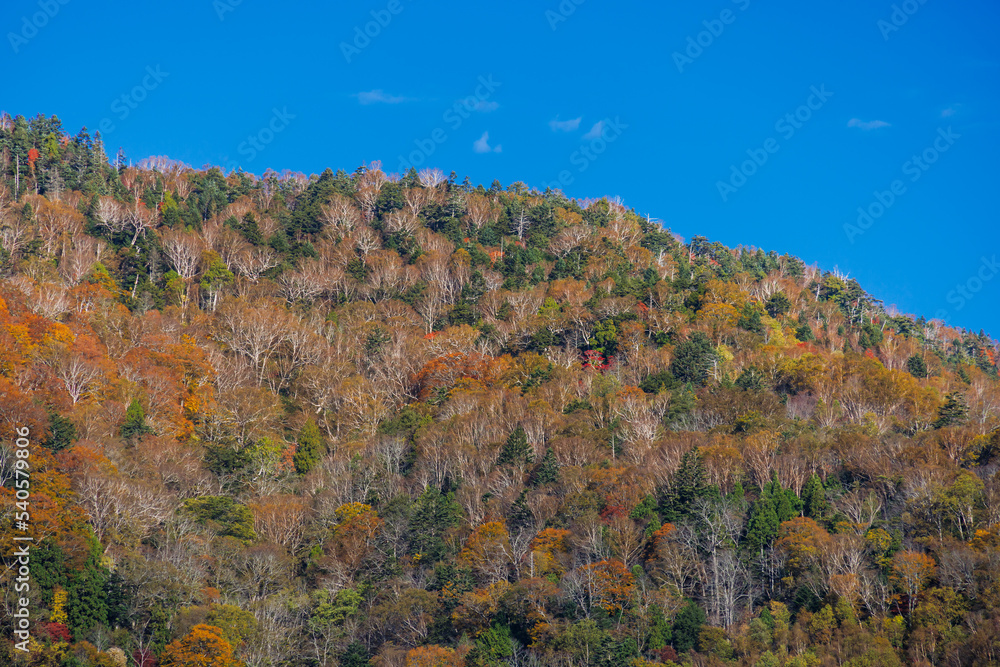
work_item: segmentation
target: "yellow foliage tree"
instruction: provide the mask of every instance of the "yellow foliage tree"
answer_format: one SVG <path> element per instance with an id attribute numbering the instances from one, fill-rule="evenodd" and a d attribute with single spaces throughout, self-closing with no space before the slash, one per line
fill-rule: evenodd
<path id="1" fill-rule="evenodd" d="M 934 574 L 936 567 L 935 561 L 928 555 L 911 551 L 902 551 L 893 556 L 891 580 L 902 592 L 907 598 L 908 609 L 911 614 L 916 605 L 918 594 Z"/>
<path id="2" fill-rule="evenodd" d="M 491 584 L 506 578 L 510 551 L 509 535 L 503 521 L 493 521 L 482 524 L 469 537 L 460 555 L 461 559 L 468 564 L 479 577 Z"/>
<path id="3" fill-rule="evenodd" d="M 68 593 L 64 590 L 58 587 L 53 594 L 52 607 L 49 620 L 53 623 L 67 624 L 68 618 L 65 607 L 68 597 Z"/>
<path id="4" fill-rule="evenodd" d="M 463 667 L 465 663 L 464 657 L 460 655 L 453 649 L 436 645 L 430 645 L 412 649 L 407 653 L 405 663 L 406 667 Z"/>

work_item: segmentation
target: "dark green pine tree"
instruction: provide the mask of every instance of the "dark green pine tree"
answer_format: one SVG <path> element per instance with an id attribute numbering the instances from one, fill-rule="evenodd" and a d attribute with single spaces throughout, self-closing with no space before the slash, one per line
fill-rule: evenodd
<path id="1" fill-rule="evenodd" d="M 802 504 L 792 489 L 783 489 L 775 472 L 772 476 L 772 480 L 763 486 L 760 497 L 751 508 L 744 545 L 752 553 L 759 553 L 776 538 L 780 524 L 793 518 L 799 514 Z"/>
<path id="2" fill-rule="evenodd" d="M 916 378 L 920 379 L 928 377 L 927 366 L 923 356 L 916 354 L 907 359 L 907 371 Z"/>
<path id="3" fill-rule="evenodd" d="M 710 490 L 705 480 L 706 474 L 703 462 L 700 453 L 695 449 L 691 449 L 683 455 L 680 465 L 674 474 L 670 487 L 660 494 L 660 508 L 665 520 L 669 522 L 676 522 L 688 518 L 697 500 L 708 495 Z"/>
<path id="4" fill-rule="evenodd" d="M 354 641 L 346 647 L 340 658 L 339 665 L 342 667 L 368 667 L 370 664 L 370 654 L 362 642 Z"/>
<path id="5" fill-rule="evenodd" d="M 435 563 L 445 557 L 449 550 L 445 538 L 450 530 L 461 522 L 463 515 L 462 506 L 455 501 L 451 493 L 443 494 L 434 486 L 428 488 L 415 500 L 409 526 L 410 542 L 410 553 L 420 555 L 423 562 Z"/>
<path id="6" fill-rule="evenodd" d="M 679 654 L 690 650 L 696 646 L 701 630 L 707 619 L 705 611 L 693 601 L 689 601 L 687 605 L 678 613 L 675 619 L 672 631 L 674 648 Z"/>
<path id="7" fill-rule="evenodd" d="M 817 521 L 824 520 L 829 510 L 829 503 L 826 497 L 825 488 L 819 476 L 814 473 L 806 483 L 803 489 L 801 498 L 803 506 L 803 511 L 804 515 Z"/>
<path id="8" fill-rule="evenodd" d="M 323 441 L 317 425 L 314 420 L 310 418 L 301 429 L 297 439 L 296 451 L 293 457 L 293 463 L 298 474 L 304 474 L 310 471 L 321 459 L 323 452 Z"/>
<path id="9" fill-rule="evenodd" d="M 939 410 L 937 419 L 932 426 L 936 429 L 943 428 L 949 426 L 962 424 L 966 422 L 968 412 L 968 408 L 963 394 L 959 392 L 952 392 L 947 395 L 945 403 Z"/>
<path id="10" fill-rule="evenodd" d="M 49 411 L 49 428 L 45 438 L 41 441 L 41 445 L 53 451 L 59 451 L 68 447 L 77 439 L 76 429 L 74 424 L 70 420 L 63 417 L 53 411 Z"/>
<path id="11" fill-rule="evenodd" d="M 752 365 L 745 369 L 737 379 L 735 384 L 738 388 L 750 391 L 760 391 L 765 388 L 765 375 L 756 366 Z"/>
<path id="12" fill-rule="evenodd" d="M 523 427 L 519 425 L 510 435 L 501 449 L 497 463 L 499 465 L 521 465 L 525 463 L 531 463 L 534 457 L 532 449 L 527 440 L 526 432 Z"/>
<path id="13" fill-rule="evenodd" d="M 104 597 L 107 609 L 107 625 L 112 628 L 132 628 L 133 619 L 130 613 L 131 589 L 127 581 L 117 572 L 109 572 L 104 585 Z"/>
<path id="14" fill-rule="evenodd" d="M 783 292 L 778 292 L 768 299 L 765 307 L 769 315 L 775 319 L 788 312 L 792 307 L 792 303 Z"/>
<path id="15" fill-rule="evenodd" d="M 780 523 L 790 520 L 799 515 L 801 508 L 801 502 L 792 489 L 784 489 L 775 495 L 774 500 L 775 512 Z"/>
<path id="16" fill-rule="evenodd" d="M 867 331 L 863 330 L 859 333 L 858 342 L 858 346 L 859 350 L 864 351 L 868 349 L 873 347 L 871 340 Z"/>
<path id="17" fill-rule="evenodd" d="M 741 315 L 736 326 L 753 333 L 764 334 L 764 326 L 762 321 L 760 312 L 754 304 L 748 302 L 744 307 Z"/>
<path id="18" fill-rule="evenodd" d="M 680 344 L 675 348 L 674 357 L 670 366 L 670 371 L 674 378 L 685 383 L 689 382 L 699 386 L 706 383 L 710 366 L 716 355 L 715 351 L 708 337 L 703 332 L 695 332 L 690 339 Z"/>
<path id="19" fill-rule="evenodd" d="M 527 491 L 523 489 L 518 498 L 512 505 L 508 514 L 508 527 L 512 533 L 518 533 L 527 530 L 533 530 L 535 526 L 535 519 L 527 502 Z"/>
<path id="20" fill-rule="evenodd" d="M 97 538 L 91 534 L 88 538 L 90 553 L 81 570 L 72 575 L 67 586 L 68 598 L 67 603 L 68 625 L 74 636 L 82 636 L 88 631 L 98 625 L 106 625 L 108 621 L 108 612 L 105 587 L 109 572 L 99 563 L 103 555 L 103 550 Z"/>
<path id="21" fill-rule="evenodd" d="M 737 480 L 732 491 L 728 497 L 733 500 L 739 503 L 745 502 L 745 491 L 743 486 L 741 482 Z"/>
<path id="22" fill-rule="evenodd" d="M 762 495 L 752 506 L 744 543 L 748 551 L 753 554 L 759 554 L 777 536 L 779 524 L 772 497 Z"/>
<path id="23" fill-rule="evenodd" d="M 415 187 L 419 187 L 420 183 L 417 169 L 411 166 L 410 168 L 400 181 L 401 186 L 408 188 Z"/>
<path id="24" fill-rule="evenodd" d="M 120 429 L 121 437 L 127 440 L 131 440 L 137 437 L 147 434 L 152 433 L 152 429 L 146 424 L 144 410 L 138 399 L 133 399 L 127 408 L 124 421 Z"/>
<path id="25" fill-rule="evenodd" d="M 773 472 L 770 480 L 761 487 L 761 498 L 765 497 L 769 499 L 773 499 L 775 495 L 781 492 L 782 488 L 779 481 L 778 481 L 776 473 Z"/>
<path id="26" fill-rule="evenodd" d="M 811 328 L 808 323 L 804 321 L 800 321 L 800 326 L 796 329 L 795 336 L 799 341 L 806 342 L 816 339 Z"/>
<path id="27" fill-rule="evenodd" d="M 784 489 L 779 482 L 776 472 L 773 472 L 771 481 L 765 485 L 761 495 L 770 497 L 779 523 L 790 520 L 799 514 L 801 507 L 801 502 L 792 489 Z"/>
<path id="28" fill-rule="evenodd" d="M 559 465 L 554 452 L 551 447 L 547 447 L 542 459 L 536 468 L 532 477 L 531 484 L 535 487 L 550 484 L 558 483 L 559 479 Z"/>

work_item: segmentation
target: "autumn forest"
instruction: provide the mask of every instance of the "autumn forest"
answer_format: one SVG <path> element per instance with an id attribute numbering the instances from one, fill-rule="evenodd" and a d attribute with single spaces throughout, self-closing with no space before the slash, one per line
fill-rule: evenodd
<path id="1" fill-rule="evenodd" d="M 57 117 L 2 116 L 0 128 L 0 540 L 3 555 L 0 663 L 50 667 L 327 667 L 533 666 L 852 667 L 1000 665 L 1000 347 L 990 336 L 899 313 L 844 276 L 775 252 L 680 236 L 615 199 L 577 200 L 520 183 L 477 185 L 435 169 L 387 175 L 378 163 L 316 175 L 195 169 L 167 158 L 107 156 L 99 134 L 65 130 Z M 30 432 L 30 523 L 19 528 L 16 440 L 22 428 Z M 15 593 L 13 558 L 21 531 L 31 536 L 31 593 Z M 30 651 L 15 649 L 16 598 L 28 594 L 31 614 Z"/>

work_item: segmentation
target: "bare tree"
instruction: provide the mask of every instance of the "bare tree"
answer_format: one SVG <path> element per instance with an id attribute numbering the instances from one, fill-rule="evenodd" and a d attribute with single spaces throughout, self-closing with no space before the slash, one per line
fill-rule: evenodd
<path id="1" fill-rule="evenodd" d="M 376 204 L 382 188 L 387 181 L 386 175 L 382 171 L 380 161 L 373 161 L 365 170 L 358 179 L 356 194 L 365 220 L 369 222 L 374 218 Z"/>
<path id="2" fill-rule="evenodd" d="M 94 214 L 100 226 L 104 227 L 113 234 L 125 232 L 128 225 L 124 207 L 112 197 L 108 196 L 101 196 L 98 200 Z"/>
<path id="3" fill-rule="evenodd" d="M 584 225 L 573 225 L 560 231 L 550 242 L 550 249 L 558 258 L 564 258 L 574 250 L 589 236 L 590 232 Z"/>
<path id="4" fill-rule="evenodd" d="M 57 284 L 40 283 L 35 289 L 30 290 L 32 297 L 29 307 L 31 311 L 48 319 L 57 320 L 63 315 L 71 311 L 72 306 L 64 288 Z"/>
<path id="5" fill-rule="evenodd" d="M 485 224 L 496 222 L 499 216 L 500 208 L 496 203 L 492 201 L 487 197 L 474 192 L 469 195 L 467 199 L 466 214 L 466 219 L 470 226 L 475 229 L 481 229 Z"/>
<path id="6" fill-rule="evenodd" d="M 749 574 L 735 553 L 735 545 L 738 541 L 743 528 L 743 509 L 737 506 L 737 501 L 726 498 L 721 500 L 703 500 L 697 503 L 695 510 L 696 521 L 699 527 L 699 549 L 706 556 L 705 565 L 706 571 L 703 586 L 711 617 L 727 627 L 734 623 L 739 614 L 739 603 L 749 592 L 748 588 Z"/>
<path id="7" fill-rule="evenodd" d="M 327 225 L 344 231 L 349 232 L 361 221 L 361 214 L 350 198 L 335 193 L 328 203 L 321 205 L 321 219 Z"/>
<path id="8" fill-rule="evenodd" d="M 21 217 L 8 209 L 0 208 L 0 247 L 13 258 L 19 257 L 21 251 L 30 241 L 31 236 L 29 224 Z"/>
<path id="9" fill-rule="evenodd" d="M 265 304 L 252 306 L 241 300 L 231 300 L 220 308 L 216 338 L 232 351 L 245 357 L 249 360 L 256 372 L 258 386 L 263 384 L 269 363 L 275 355 L 281 352 L 280 346 L 291 323 L 288 313 L 282 309 Z"/>
<path id="10" fill-rule="evenodd" d="M 202 241 L 195 233 L 171 230 L 167 230 L 162 235 L 161 244 L 164 251 L 173 268 L 184 281 L 186 285 L 184 296 L 184 306 L 188 303 L 190 283 L 196 274 L 203 249 Z"/>
<path id="11" fill-rule="evenodd" d="M 59 272 L 70 285 L 77 285 L 101 259 L 107 247 L 105 242 L 86 235 L 81 235 L 76 238 L 70 250 L 63 255 L 59 265 Z"/>
<path id="12" fill-rule="evenodd" d="M 285 271 L 280 274 L 277 280 L 280 287 L 280 293 L 290 304 L 299 301 L 312 301 L 330 289 L 331 285 L 328 273 L 320 260 L 311 259 L 302 263 L 299 269 L 295 271 Z"/>
<path id="13" fill-rule="evenodd" d="M 418 178 L 423 186 L 427 188 L 435 188 L 442 183 L 446 181 L 446 177 L 440 169 L 436 168 L 425 168 L 418 173 Z"/>
<path id="14" fill-rule="evenodd" d="M 137 201 L 134 206 L 125 209 L 124 217 L 126 226 L 133 230 L 133 235 L 129 246 L 134 246 L 138 239 L 148 231 L 155 228 L 158 220 L 158 211 L 154 208 L 148 208 L 142 201 Z"/>
<path id="15" fill-rule="evenodd" d="M 74 405 L 78 402 L 83 395 L 91 388 L 93 384 L 102 374 L 102 369 L 88 357 L 70 349 L 56 353 L 50 364 L 56 376 L 62 381 Z"/>
<path id="16" fill-rule="evenodd" d="M 358 251 L 366 258 L 372 252 L 381 248 L 381 240 L 376 232 L 366 225 L 362 225 L 357 228 L 352 235 L 354 244 Z"/>
<path id="17" fill-rule="evenodd" d="M 218 254 L 229 270 L 233 272 L 238 271 L 237 265 L 241 255 L 249 251 L 251 247 L 238 232 L 228 227 L 223 227 L 219 230 L 211 234 L 212 238 L 210 241 L 212 247 Z"/>
<path id="18" fill-rule="evenodd" d="M 385 230 L 390 233 L 402 232 L 409 235 L 414 234 L 420 227 L 420 220 L 413 212 L 406 209 L 395 210 L 385 216 Z"/>
<path id="19" fill-rule="evenodd" d="M 270 248 L 254 246 L 248 246 L 234 257 L 234 264 L 238 271 L 254 283 L 258 282 L 261 275 L 269 269 L 278 265 L 278 257 Z"/>
<path id="20" fill-rule="evenodd" d="M 413 187 L 407 189 L 404 193 L 404 200 L 406 203 L 406 209 L 411 216 L 415 218 L 422 212 L 423 208 L 429 204 L 434 199 L 435 191 L 425 188 Z"/>

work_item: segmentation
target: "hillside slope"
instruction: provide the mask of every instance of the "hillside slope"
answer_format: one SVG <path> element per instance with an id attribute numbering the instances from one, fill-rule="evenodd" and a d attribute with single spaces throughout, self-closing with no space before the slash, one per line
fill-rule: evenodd
<path id="1" fill-rule="evenodd" d="M 798 258 L 677 236 L 612 200 L 579 201 L 513 184 L 474 187 L 434 170 L 388 177 L 376 162 L 349 173 L 251 175 L 192 169 L 162 158 L 114 168 L 96 135 L 65 133 L 56 117 L 0 121 L 0 472 L 4 554 L 14 553 L 14 535 L 31 534 L 32 664 L 202 664 L 237 665 L 796 665 L 999 664 L 1000 638 L 1000 388 L 996 340 L 888 312 L 853 280 L 805 266 Z M 27 529 L 17 523 L 15 438 L 30 431 L 31 496 Z M 0 650 L 16 652 L 7 634 Z"/>

